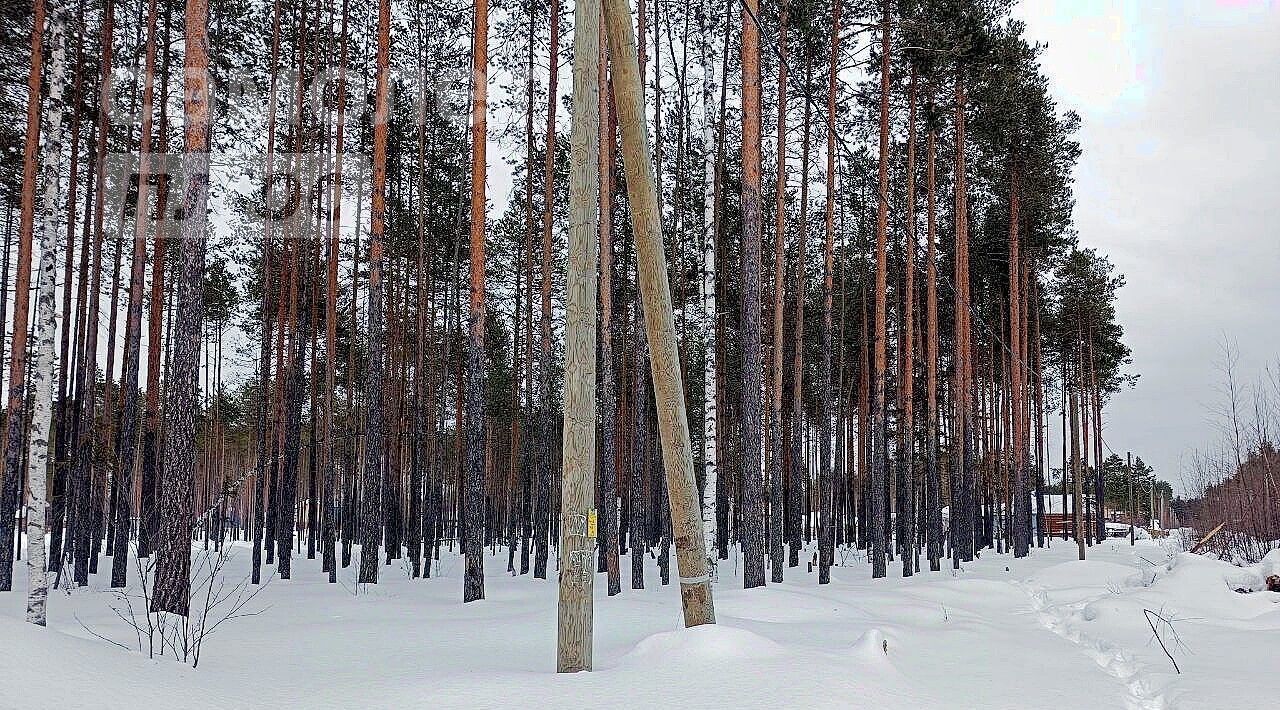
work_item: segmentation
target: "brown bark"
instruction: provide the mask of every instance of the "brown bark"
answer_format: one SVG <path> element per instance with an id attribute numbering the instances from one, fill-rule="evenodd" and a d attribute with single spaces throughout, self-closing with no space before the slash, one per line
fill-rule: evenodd
<path id="1" fill-rule="evenodd" d="M 954 190 L 955 244 L 955 380 L 953 389 L 955 402 L 954 451 L 953 496 L 953 562 L 956 566 L 962 561 L 972 561 L 974 553 L 973 532 L 975 496 L 974 475 L 971 468 L 973 454 L 972 407 L 973 364 L 971 354 L 969 257 L 965 143 L 965 120 L 966 98 L 964 80 L 961 76 L 955 83 L 955 167 Z"/>
<path id="2" fill-rule="evenodd" d="M 743 550 L 744 564 L 743 581 L 745 589 L 764 585 L 765 551 L 764 531 L 765 519 L 760 451 L 762 442 L 760 393 L 762 375 L 760 286 L 761 258 L 761 190 L 760 62 L 759 31 L 755 24 L 759 6 L 756 0 L 744 0 L 741 47 L 742 73 L 742 182 L 741 186 L 742 238 L 742 314 L 741 335 L 743 342 L 741 397 L 742 514 L 739 536 Z"/>
<path id="3" fill-rule="evenodd" d="M 184 214 L 201 216 L 187 220 L 183 227 L 171 373 L 171 383 L 166 398 L 166 429 L 156 573 L 151 610 L 187 615 L 190 592 L 191 489 L 196 467 L 196 403 L 192 400 L 198 387 L 199 335 L 202 313 L 207 194 L 208 188 L 210 118 L 209 114 L 210 86 L 208 71 L 208 0 L 187 0 L 185 18 L 185 135 L 184 172 L 187 178 L 184 195 Z"/>
<path id="4" fill-rule="evenodd" d="M 157 0 L 149 0 L 148 7 L 146 58 L 142 103 L 142 118 L 136 213 L 125 336 L 125 357 L 122 376 L 123 402 L 120 414 L 120 428 L 116 445 L 116 472 L 121 484 L 115 512 L 115 538 L 113 544 L 112 587 L 124 587 L 126 583 L 133 493 L 133 472 L 137 446 L 138 392 L 142 305 L 148 226 L 147 211 L 150 191 L 152 123 L 156 50 Z"/>
<path id="5" fill-rule="evenodd" d="M 937 285 L 936 224 L 936 130 L 930 124 L 927 137 L 926 200 L 927 243 L 926 256 L 926 435 L 927 479 L 925 483 L 925 492 L 927 552 L 931 571 L 938 571 L 943 551 L 944 533 L 942 528 L 941 507 L 941 471 L 938 459 L 939 427 L 938 406 L 938 367 L 940 359 L 939 344 Z"/>
<path id="6" fill-rule="evenodd" d="M 484 400 L 485 294 L 485 200 L 487 115 L 488 39 L 488 0 L 476 0 L 472 60 L 472 143 L 470 225 L 470 274 L 469 343 L 467 355 L 466 422 L 466 462 L 461 494 L 465 532 L 462 544 L 465 557 L 464 602 L 484 598 L 482 532 L 484 520 L 484 459 L 486 424 Z"/>
<path id="7" fill-rule="evenodd" d="M 777 150 L 775 175 L 774 286 L 773 306 L 774 312 L 769 389 L 771 404 L 771 416 L 767 427 L 770 437 L 768 453 L 770 514 L 769 547 L 773 582 L 783 582 L 784 486 L 782 460 L 783 346 L 783 335 L 785 323 L 785 279 L 787 159 L 787 82 L 788 76 L 787 53 L 787 5 L 784 4 L 779 22 L 778 41 L 779 61 L 777 84 Z"/>
<path id="8" fill-rule="evenodd" d="M 618 488 L 616 439 L 617 395 L 613 351 L 613 300 L 612 287 L 613 267 L 612 212 L 616 129 L 612 107 L 612 85 L 608 75 L 608 49 L 602 24 L 600 31 L 599 107 L 601 135 L 599 141 L 599 243 L 600 353 L 601 383 L 600 444 L 601 448 L 600 467 L 601 514 L 599 543 L 602 547 L 610 597 L 620 593 L 618 498 Z"/>
<path id="9" fill-rule="evenodd" d="M 906 181 L 906 233 L 904 237 L 904 265 L 903 322 L 900 340 L 902 351 L 902 371 L 900 377 L 902 408 L 902 445 L 900 486 L 898 517 L 901 521 L 899 547 L 903 565 L 903 576 L 911 576 L 914 571 L 915 526 L 914 521 L 915 464 L 914 395 L 915 356 L 914 352 L 915 312 L 915 259 L 917 246 L 915 209 L 916 205 L 915 181 L 916 135 L 916 73 L 912 65 L 908 93 L 909 97 Z"/>
<path id="10" fill-rule="evenodd" d="M 30 44 L 30 68 L 28 82 L 27 120 L 23 167 L 23 185 L 20 210 L 19 241 L 14 287 L 15 291 L 7 400 L 3 476 L 0 488 L 0 550 L 0 591 L 10 591 L 12 584 L 12 559 L 8 546 L 13 535 L 14 517 L 13 512 L 17 506 L 22 454 L 30 286 L 39 146 L 45 0 L 35 0 L 33 23 Z"/>
<path id="11" fill-rule="evenodd" d="M 890 68 L 890 27 L 889 6 L 886 2 L 881 28 L 880 108 L 876 245 L 875 250 L 875 306 L 874 317 L 871 421 L 872 451 L 871 482 L 871 499 L 868 507 L 871 542 L 872 574 L 876 578 L 885 576 L 886 533 L 888 525 L 889 512 L 885 504 L 887 492 L 887 447 L 885 393 L 886 349 L 886 321 L 888 206 L 889 116 Z"/>
<path id="12" fill-rule="evenodd" d="M 539 435 L 534 443 L 536 449 L 535 546 L 534 577 L 545 578 L 549 553 L 549 532 L 552 493 L 551 470 L 551 440 L 554 434 L 554 425 L 551 409 L 551 264 L 554 197 L 555 157 L 557 140 L 555 122 L 557 103 L 559 36 L 559 0 L 551 0 L 549 22 L 550 28 L 549 72 L 544 164 L 544 194 L 542 227 L 540 327 L 538 372 L 539 380 L 537 423 Z"/>
<path id="13" fill-rule="evenodd" d="M 361 532 L 360 583 L 376 583 L 378 551 L 381 527 L 379 500 L 383 476 L 384 436 L 383 407 L 384 350 L 383 277 L 386 219 L 387 142 L 390 111 L 388 94 L 390 59 L 390 0 L 379 0 L 377 63 L 375 83 L 374 150 L 371 207 L 371 237 L 369 255 L 368 300 L 368 330 L 369 356 L 366 378 L 365 458 L 364 463 Z"/>

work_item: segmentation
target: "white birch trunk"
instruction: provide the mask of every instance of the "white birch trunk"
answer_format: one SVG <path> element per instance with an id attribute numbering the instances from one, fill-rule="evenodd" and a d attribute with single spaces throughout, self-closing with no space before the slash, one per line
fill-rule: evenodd
<path id="1" fill-rule="evenodd" d="M 34 402 L 30 432 L 28 488 L 26 516 L 28 587 L 27 621 L 45 626 L 48 589 L 46 570 L 45 521 L 47 505 L 46 486 L 53 401 L 53 339 L 56 328 L 54 295 L 55 287 L 55 267 L 58 244 L 58 172 L 66 131 L 64 123 L 63 86 L 65 76 L 64 15 L 55 8 L 50 21 L 51 64 L 48 79 L 50 89 L 48 104 L 51 128 L 45 148 L 45 158 L 41 170 L 41 179 L 44 189 L 41 211 L 40 251 L 34 332 L 35 341 L 32 386 Z"/>
<path id="2" fill-rule="evenodd" d="M 701 293 L 706 341 L 704 356 L 704 476 L 702 502 L 702 514 L 708 565 L 713 581 L 716 577 L 718 555 L 716 549 L 717 429 L 715 348 L 718 335 L 718 323 L 716 318 L 715 265 L 714 182 L 715 178 L 714 127 L 716 113 L 714 104 L 715 72 L 708 51 L 709 41 L 700 43 L 700 60 L 702 75 L 702 137 L 704 149 L 704 208 Z M 703 22 L 710 25 L 711 4 L 703 0 Z M 707 33 L 704 25 L 704 37 L 713 37 L 715 33 Z"/>

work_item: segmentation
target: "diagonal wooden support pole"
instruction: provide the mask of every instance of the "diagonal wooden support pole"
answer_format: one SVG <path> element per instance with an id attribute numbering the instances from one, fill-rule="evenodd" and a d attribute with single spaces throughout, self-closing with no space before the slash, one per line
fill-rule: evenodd
<path id="1" fill-rule="evenodd" d="M 629 0 L 603 0 L 605 24 L 608 38 L 618 120 L 622 135 L 623 157 L 633 230 L 637 245 L 640 289 L 642 294 L 663 457 L 680 580 L 685 626 L 715 623 L 713 598 L 697 494 L 664 246 L 662 236 L 643 94 Z"/>

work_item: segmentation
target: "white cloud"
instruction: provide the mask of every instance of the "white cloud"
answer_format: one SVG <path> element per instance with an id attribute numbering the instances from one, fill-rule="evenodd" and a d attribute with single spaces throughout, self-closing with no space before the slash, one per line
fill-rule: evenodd
<path id="1" fill-rule="evenodd" d="M 1107 252 L 1129 281 L 1117 305 L 1141 380 L 1136 389 L 1119 394 L 1104 416 L 1108 443 L 1121 452 L 1132 448 L 1176 484 L 1185 450 L 1210 443 L 1217 434 L 1206 422 L 1208 405 L 1217 400 L 1215 359 L 1224 334 L 1240 344 L 1242 373 L 1251 376 L 1280 355 L 1280 231 L 1276 226 L 1280 147 L 1280 95 L 1275 90 L 1276 67 L 1280 66 L 1280 6 L 1268 1 L 1159 3 L 1041 0 L 1023 3 L 1014 14 L 1027 21 L 1029 38 L 1050 43 L 1042 62 L 1063 108 L 1076 108 L 1085 120 L 1080 137 L 1084 152 L 1077 173 L 1076 223 L 1083 242 Z"/>

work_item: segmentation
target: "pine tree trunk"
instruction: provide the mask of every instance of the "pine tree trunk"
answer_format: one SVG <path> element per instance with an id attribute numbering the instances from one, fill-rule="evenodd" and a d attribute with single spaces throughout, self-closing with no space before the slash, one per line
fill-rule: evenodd
<path id="1" fill-rule="evenodd" d="M 96 512 L 94 508 L 98 498 L 95 456 L 98 443 L 95 431 L 96 381 L 102 262 L 103 222 L 105 203 L 107 160 L 107 137 L 111 107 L 112 34 L 114 25 L 114 1 L 108 0 L 104 3 L 101 33 L 101 74 L 99 80 L 97 139 L 95 162 L 97 173 L 94 185 L 94 204 L 92 229 L 94 244 L 88 291 L 88 305 L 83 321 L 84 340 L 81 352 L 77 391 L 80 392 L 76 420 L 77 442 L 73 473 L 75 523 L 73 535 L 74 559 L 73 577 L 76 585 L 87 585 L 92 552 Z"/>
<path id="2" fill-rule="evenodd" d="M 931 124 L 927 136 L 926 203 L 927 217 L 926 284 L 926 340 L 927 344 L 926 377 L 926 406 L 927 412 L 925 505 L 927 552 L 931 571 L 939 571 L 945 536 L 942 523 L 941 471 L 938 459 L 939 430 L 938 405 L 938 367 L 940 360 L 938 318 L 937 282 L 936 171 L 936 131 Z"/>
<path id="3" fill-rule="evenodd" d="M 955 253 L 955 359 L 953 460 L 954 471 L 952 477 L 953 501 L 951 517 L 955 522 L 953 526 L 953 564 L 958 567 L 960 561 L 972 561 L 974 552 L 974 473 L 972 469 L 974 438 L 973 394 L 972 389 L 973 364 L 971 358 L 969 257 L 965 141 L 965 116 L 966 104 L 964 80 L 961 76 L 955 83 L 955 175 L 954 179 Z"/>
<path id="4" fill-rule="evenodd" d="M 775 184 L 774 272 L 773 323 L 769 393 L 771 401 L 769 431 L 768 463 L 770 512 L 769 547 L 772 581 L 780 584 L 784 579 L 783 538 L 785 527 L 782 411 L 783 389 L 783 334 L 785 327 L 785 250 L 786 246 L 787 128 L 787 10 L 784 4 L 779 20 L 778 49 L 780 57 L 777 82 L 777 105 L 778 109 Z"/>
<path id="5" fill-rule="evenodd" d="M 113 588 L 124 588 L 127 579 L 133 491 L 133 473 L 137 447 L 138 401 L 141 331 L 142 295 L 144 284 L 148 224 L 147 213 L 150 190 L 152 123 L 156 44 L 157 0 L 149 0 L 145 76 L 142 103 L 142 120 L 138 177 L 138 189 L 125 336 L 125 357 L 122 381 L 123 397 L 116 449 L 116 472 L 121 484 L 115 512 L 115 538 L 111 546 L 116 553 L 113 557 L 111 584 Z"/>
<path id="6" fill-rule="evenodd" d="M 1070 441 L 1070 470 L 1074 490 L 1072 503 L 1073 535 L 1077 544 L 1079 560 L 1086 559 L 1085 525 L 1082 506 L 1084 499 L 1084 489 L 1082 479 L 1079 444 L 1078 399 L 1078 380 L 1069 384 L 1064 381 L 1064 386 L 1068 391 L 1068 406 L 1070 425 L 1069 431 Z M 1079 376 L 1076 372 L 1072 376 Z"/>
<path id="7" fill-rule="evenodd" d="M 615 127 L 611 105 L 611 82 L 608 78 L 608 52 L 602 24 L 600 31 L 599 107 L 601 136 L 597 144 L 600 152 L 598 173 L 600 181 L 599 247 L 600 291 L 600 403 L 600 479 L 601 513 L 599 543 L 602 547 L 608 581 L 608 593 L 611 597 L 621 592 L 619 561 L 618 459 L 616 442 L 617 390 L 613 351 L 613 249 L 612 198 L 614 175 Z"/>
<path id="8" fill-rule="evenodd" d="M 340 256 L 340 237 L 342 224 L 343 172 L 345 129 L 348 2 L 343 0 L 341 13 L 339 67 L 335 129 L 333 188 L 331 200 L 331 217 L 326 276 L 326 300 L 325 399 L 323 433 L 323 463 L 326 480 L 324 521 L 322 534 L 324 539 L 323 569 L 328 572 L 328 583 L 337 582 L 336 526 L 341 514 L 342 485 L 339 477 L 333 443 L 334 433 L 335 367 L 338 352 L 336 338 L 337 318 L 338 263 Z"/>
<path id="9" fill-rule="evenodd" d="M 555 124 L 557 96 L 559 49 L 559 0 L 551 0 L 549 18 L 550 30 L 548 98 L 547 118 L 545 139 L 541 269 L 541 302 L 538 370 L 539 374 L 538 405 L 536 427 L 540 433 L 535 442 L 536 489 L 535 506 L 535 544 L 534 577 L 545 579 L 549 554 L 549 532 L 552 497 L 551 464 L 551 442 L 554 432 L 551 403 L 551 270 L 555 161 L 557 138 Z"/>
<path id="10" fill-rule="evenodd" d="M 1023 427 L 1024 413 L 1024 389 L 1025 350 L 1022 340 L 1023 331 L 1021 313 L 1022 304 L 1021 283 L 1022 278 L 1019 229 L 1019 213 L 1020 199 L 1017 166 L 1011 167 L 1010 205 L 1009 258 L 1008 270 L 1010 298 L 1009 325 L 1011 356 L 1011 414 L 1013 418 L 1012 435 L 1013 454 L 1011 458 L 1013 469 L 1012 498 L 1012 524 L 1014 557 L 1025 557 L 1030 549 L 1030 511 L 1027 486 L 1026 446 Z"/>
<path id="11" fill-rule="evenodd" d="M 1033 274 L 1032 278 L 1032 289 L 1034 334 L 1032 341 L 1035 345 L 1035 401 L 1034 412 L 1036 461 L 1035 465 L 1035 506 L 1037 547 L 1045 547 L 1047 539 L 1045 501 L 1045 476 L 1044 467 L 1046 459 L 1045 439 L 1044 363 L 1042 353 L 1042 336 L 1040 326 L 1040 302 L 1038 280 Z"/>
<path id="12" fill-rule="evenodd" d="M 12 336 L 10 353 L 3 470 L 0 474 L 0 591 L 9 591 L 12 586 L 12 556 L 9 545 L 13 537 L 21 471 L 26 375 L 25 371 L 27 347 L 32 247 L 36 206 L 37 168 L 39 161 L 39 146 L 45 5 L 43 0 L 36 0 L 30 46 L 31 61 L 28 83 L 27 123 L 24 155 L 18 257 L 16 267 Z"/>
<path id="13" fill-rule="evenodd" d="M 905 279 L 903 299 L 903 325 L 899 336 L 903 353 L 901 380 L 902 409 L 901 416 L 902 441 L 901 467 L 898 517 L 902 522 L 900 529 L 902 538 L 899 542 L 904 578 L 914 574 L 915 548 L 914 527 L 915 457 L 914 403 L 915 261 L 917 245 L 915 209 L 916 80 L 914 65 L 911 69 L 909 93 L 906 187 L 906 233 L 904 237 L 904 265 Z"/>
<path id="14" fill-rule="evenodd" d="M 824 584 L 830 582 L 830 568 L 834 561 L 835 532 L 834 485 L 832 466 L 832 423 L 834 416 L 834 398 L 831 381 L 833 337 L 833 259 L 835 226 L 834 221 L 836 164 L 835 149 L 835 124 L 837 83 L 839 67 L 841 3 L 835 2 L 833 9 L 828 79 L 826 169 L 823 320 L 822 342 L 821 403 L 819 462 L 820 486 L 819 583 Z"/>
<path id="15" fill-rule="evenodd" d="M 888 197 L 890 56 L 890 26 L 889 7 L 886 2 L 881 29 L 881 61 L 878 207 L 875 259 L 876 263 L 875 296 L 871 417 L 872 454 L 868 533 L 871 538 L 872 575 L 875 579 L 887 574 L 885 558 L 889 511 L 886 504 L 888 491 L 887 470 L 888 451 L 885 398 L 886 344 L 886 320 Z"/>
<path id="16" fill-rule="evenodd" d="M 715 163 L 715 177 L 712 188 L 713 193 L 714 229 L 715 243 L 713 247 L 715 261 L 724 265 L 727 246 L 725 236 L 724 203 L 727 142 L 726 133 L 730 42 L 724 41 L 721 46 L 719 114 L 717 119 Z M 715 434 L 719 469 L 721 460 L 728 461 L 727 455 L 731 448 L 720 446 L 725 440 L 726 432 L 732 424 L 727 403 L 726 338 L 717 338 L 714 347 L 714 360 L 716 375 L 716 390 L 715 399 L 717 415 Z M 728 560 L 730 534 L 730 489 L 732 485 L 732 477 L 718 476 L 716 492 L 716 546 L 718 560 Z M 724 279 L 718 277 L 722 267 L 712 274 L 714 286 L 713 293 L 718 303 L 723 303 Z M 735 5 L 726 3 L 725 16 L 726 33 L 731 31 Z M 717 324 L 721 323 L 721 314 L 717 312 Z"/>
<path id="17" fill-rule="evenodd" d="M 273 221 L 268 217 L 264 222 L 264 229 L 262 253 L 263 268 L 262 272 L 263 284 L 261 302 L 261 337 L 259 350 L 258 415 L 256 438 L 257 457 L 254 498 L 254 523 L 251 580 L 254 585 L 260 583 L 264 535 L 264 529 L 269 530 L 266 508 L 266 499 L 269 481 L 275 468 L 271 459 L 271 453 L 274 437 L 270 436 L 268 421 L 270 407 L 272 320 L 270 310 L 272 288 L 268 288 L 272 278 L 273 255 L 272 244 Z M 267 149 L 264 168 L 267 173 L 272 170 L 275 156 L 275 136 L 277 84 L 277 73 L 273 72 L 268 96 Z M 280 34 L 280 0 L 272 2 L 272 35 L 271 66 L 276 66 L 279 54 Z M 271 205 L 274 180 L 264 180 L 264 201 Z M 269 537 L 265 540 L 269 561 L 271 556 L 272 541 Z M 271 490 L 273 498 L 278 495 L 277 491 Z"/>
<path id="18" fill-rule="evenodd" d="M 277 573 L 280 579 L 290 579 L 298 512 L 304 373 L 308 332 L 308 308 L 303 300 L 309 259 L 304 253 L 307 243 L 305 235 L 309 230 L 310 202 L 284 226 L 283 238 L 286 244 L 286 262 L 289 268 L 287 325 L 283 327 L 288 339 L 285 358 L 279 372 L 282 383 L 282 403 L 283 423 L 279 448 L 281 458 L 279 491 L 276 521 L 276 535 Z M 304 123 L 304 70 L 307 65 L 307 6 L 300 7 L 299 23 L 300 31 L 297 45 L 296 80 L 294 89 L 290 168 L 301 171 L 308 167 L 303 164 L 302 155 L 306 127 Z"/>
<path id="19" fill-rule="evenodd" d="M 84 32 L 82 27 L 76 34 L 76 64 L 72 103 L 71 140 L 71 165 L 68 186 L 67 209 L 66 255 L 63 269 L 62 322 L 60 346 L 57 388 L 55 395 L 55 441 L 53 489 L 50 493 L 48 572 L 60 572 L 62 568 L 64 522 L 68 519 L 67 510 L 69 487 L 68 462 L 70 457 L 72 429 L 70 378 L 73 371 L 71 349 L 72 324 L 76 319 L 72 307 L 72 287 L 74 280 L 78 175 L 80 163 L 80 136 L 85 60 L 83 49 Z M 5 320 L 5 309 L 0 304 L 0 324 Z M 12 205 L 9 209 L 7 227 L 11 226 L 12 210 Z M 81 248 L 81 258 L 83 262 L 85 249 Z M 87 201 L 85 215 L 89 213 Z"/>
<path id="20" fill-rule="evenodd" d="M 631 417 L 630 428 L 634 433 L 630 459 L 628 507 L 629 517 L 629 546 L 632 575 L 632 589 L 644 589 L 644 554 L 650 543 L 646 524 L 649 505 L 646 493 L 648 489 L 648 463 L 650 459 L 648 374 L 650 370 L 648 343 L 641 331 L 641 324 L 644 320 L 644 304 L 640 297 L 635 297 L 632 303 L 632 331 L 634 335 L 630 407 Z"/>
<path id="21" fill-rule="evenodd" d="M 795 248 L 793 339 L 791 429 L 789 437 L 790 449 L 790 481 L 793 528 L 792 558 L 796 558 L 801 547 L 801 521 L 803 520 L 805 543 L 809 540 L 809 526 L 811 521 L 803 495 L 809 484 L 810 471 L 804 446 L 807 421 L 804 406 L 804 352 L 805 314 L 808 290 L 807 281 L 807 267 L 808 225 L 812 108 L 812 104 L 806 95 L 804 115 L 802 123 L 799 228 Z M 808 93 L 812 77 L 812 52 L 805 50 L 803 66 L 803 88 Z"/>
<path id="22" fill-rule="evenodd" d="M 167 230 L 165 218 L 169 197 L 171 176 L 167 173 L 158 177 L 156 196 L 156 214 L 162 218 L 156 223 L 152 259 L 152 277 L 148 321 L 148 362 L 146 391 L 145 420 L 142 442 L 142 490 L 140 498 L 138 552 L 140 558 L 149 557 L 154 546 L 158 520 L 156 515 L 160 457 L 160 407 L 161 339 L 164 320 L 165 272 L 167 256 Z M 168 115 L 167 111 L 169 54 L 168 47 L 170 8 L 166 5 L 164 26 L 165 32 L 162 46 L 166 47 L 161 72 L 160 115 L 156 146 L 157 152 L 165 156 L 168 150 Z"/>
<path id="23" fill-rule="evenodd" d="M 1094 488 L 1096 536 L 1099 543 L 1106 539 L 1105 518 L 1105 496 L 1103 467 L 1102 410 L 1101 393 L 1098 385 L 1096 363 L 1093 344 L 1093 332 L 1091 328 L 1088 344 L 1089 372 L 1088 399 L 1091 408 L 1093 429 L 1094 454 Z"/>
<path id="24" fill-rule="evenodd" d="M 201 322 L 203 318 L 203 286 L 209 169 L 210 87 L 208 68 L 208 0 L 186 0 L 185 26 L 185 147 L 183 166 L 187 181 L 184 191 L 183 213 L 188 216 L 182 228 L 177 310 L 173 327 L 173 352 L 166 398 L 165 454 L 161 483 L 160 522 L 156 569 L 151 611 L 164 611 L 186 616 L 189 610 L 190 582 L 191 489 L 196 469 L 196 426 Z"/>
<path id="25" fill-rule="evenodd" d="M 466 409 L 466 458 L 461 495 L 465 534 L 462 542 L 465 564 L 463 601 L 467 602 L 484 598 L 483 550 L 485 447 L 486 422 L 484 392 L 485 307 L 485 206 L 488 51 L 488 0 L 476 0 L 472 61 L 472 149 L 471 184 L 469 348 L 467 354 Z"/>
<path id="26" fill-rule="evenodd" d="M 379 2 L 377 60 L 375 83 L 374 147 L 368 289 L 367 332 L 369 354 L 365 387 L 366 402 L 365 443 L 363 468 L 360 530 L 361 544 L 359 578 L 360 583 L 376 583 L 378 576 L 378 553 L 382 527 L 381 523 L 383 480 L 390 473 L 383 470 L 384 458 L 383 388 L 384 370 L 384 325 L 383 304 L 384 297 L 383 270 L 386 205 L 387 145 L 390 114 L 388 91 L 390 58 L 390 0 Z"/>
<path id="27" fill-rule="evenodd" d="M 762 359 L 761 348 L 761 246 L 760 65 L 759 32 L 754 22 L 758 7 L 756 0 L 745 0 L 743 5 L 742 58 L 742 184 L 741 188 L 742 238 L 742 315 L 741 332 L 743 355 L 741 383 L 742 529 L 739 534 L 743 557 L 743 582 L 746 589 L 765 585 L 764 499 L 760 453 L 762 443 L 761 420 Z"/>

